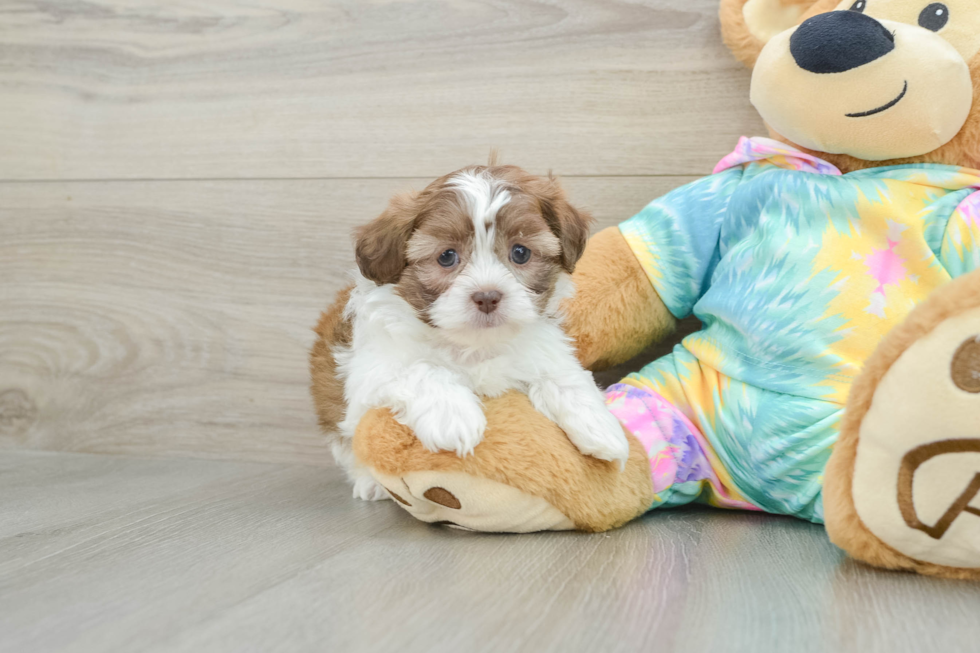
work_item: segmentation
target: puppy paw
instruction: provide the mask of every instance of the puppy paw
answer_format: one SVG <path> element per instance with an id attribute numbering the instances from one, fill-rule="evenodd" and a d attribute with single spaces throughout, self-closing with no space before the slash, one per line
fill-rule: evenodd
<path id="1" fill-rule="evenodd" d="M 630 451 L 630 446 L 621 424 L 604 406 L 579 410 L 569 423 L 563 427 L 570 440 L 581 453 L 603 460 L 619 463 L 620 471 L 624 470 Z"/>
<path id="2" fill-rule="evenodd" d="M 621 470 L 625 469 L 625 465 L 629 455 L 629 442 L 619 421 L 606 408 L 602 394 L 593 384 L 591 375 L 584 373 L 577 386 L 561 386 L 551 380 L 531 385 L 528 396 L 535 408 L 558 425 L 581 453 L 601 460 L 618 462 Z"/>
<path id="3" fill-rule="evenodd" d="M 417 406 L 414 417 L 409 423 L 416 436 L 425 448 L 431 451 L 452 451 L 461 457 L 468 456 L 483 439 L 486 426 L 486 420 L 481 402 L 470 391 L 449 393 L 439 397 L 434 397 L 427 399 L 424 406 Z"/>
<path id="4" fill-rule="evenodd" d="M 358 477 L 354 482 L 353 487 L 353 498 L 367 501 L 378 501 L 388 499 L 389 497 L 387 490 L 381 485 L 371 476 L 366 474 Z"/>

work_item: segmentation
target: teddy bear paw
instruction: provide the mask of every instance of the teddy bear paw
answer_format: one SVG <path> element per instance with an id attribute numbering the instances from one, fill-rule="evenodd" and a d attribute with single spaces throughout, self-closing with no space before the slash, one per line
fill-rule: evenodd
<path id="1" fill-rule="evenodd" d="M 936 328 L 908 346 L 887 371 L 874 390 L 872 402 L 859 427 L 851 492 L 857 516 L 876 538 L 913 562 L 949 568 L 980 570 L 980 305 L 940 322 Z"/>
<path id="2" fill-rule="evenodd" d="M 576 527 L 573 522 L 545 499 L 525 493 L 508 485 L 457 471 L 418 471 L 395 476 L 375 472 L 376 476 L 399 506 L 420 521 L 471 531 L 524 533 L 553 530 L 571 530 Z"/>

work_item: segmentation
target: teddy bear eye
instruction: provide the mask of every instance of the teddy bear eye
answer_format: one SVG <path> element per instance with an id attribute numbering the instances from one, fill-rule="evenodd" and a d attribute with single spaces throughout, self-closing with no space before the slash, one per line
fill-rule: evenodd
<path id="1" fill-rule="evenodd" d="M 853 4 L 850 8 L 851 11 L 855 11 L 860 13 L 864 13 L 867 4 L 867 0 L 859 0 Z"/>
<path id="2" fill-rule="evenodd" d="M 945 4 L 939 3 L 932 3 L 923 10 L 919 17 L 919 25 L 924 28 L 937 32 L 947 25 L 949 18 L 949 9 Z"/>

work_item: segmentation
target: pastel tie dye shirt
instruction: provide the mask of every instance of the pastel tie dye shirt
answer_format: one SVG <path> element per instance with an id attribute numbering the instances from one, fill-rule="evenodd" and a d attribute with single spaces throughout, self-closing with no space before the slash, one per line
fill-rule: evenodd
<path id="1" fill-rule="evenodd" d="M 932 164 L 883 167 L 844 174 L 828 163 L 771 139 L 742 139 L 736 151 L 721 161 L 714 174 L 656 200 L 619 227 L 663 301 L 678 319 L 695 314 L 704 325 L 667 356 L 609 389 L 607 396 L 610 408 L 648 448 L 657 506 L 702 501 L 725 507 L 754 508 L 822 521 L 822 471 L 838 433 L 838 422 L 851 385 L 882 338 L 937 286 L 980 267 L 980 171 Z"/>

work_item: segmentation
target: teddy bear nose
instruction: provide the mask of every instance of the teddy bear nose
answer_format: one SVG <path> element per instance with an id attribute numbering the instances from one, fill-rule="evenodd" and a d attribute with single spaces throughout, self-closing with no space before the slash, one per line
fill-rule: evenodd
<path id="1" fill-rule="evenodd" d="M 479 310 L 487 314 L 494 312 L 497 308 L 502 297 L 502 293 L 498 291 L 494 290 L 492 291 L 482 291 L 474 293 L 471 297 L 474 303 L 478 306 Z"/>
<path id="2" fill-rule="evenodd" d="M 818 74 L 841 73 L 866 65 L 883 57 L 895 49 L 895 36 L 882 24 L 873 18 L 857 11 L 834 11 L 818 15 L 804 22 L 791 37 L 790 50 L 797 64 L 804 70 Z"/>

